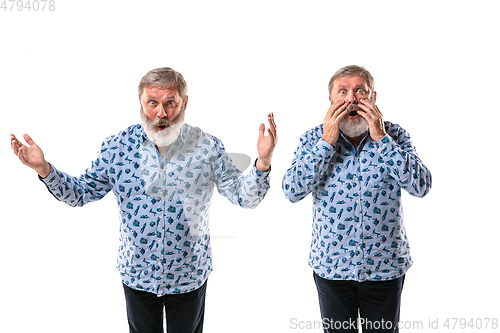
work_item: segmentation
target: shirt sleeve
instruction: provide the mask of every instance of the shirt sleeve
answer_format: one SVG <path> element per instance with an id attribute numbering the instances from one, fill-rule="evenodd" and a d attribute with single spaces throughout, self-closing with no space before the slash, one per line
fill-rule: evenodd
<path id="1" fill-rule="evenodd" d="M 92 162 L 92 166 L 85 171 L 80 177 L 73 177 L 65 173 L 58 170 L 52 165 L 50 174 L 45 178 L 39 178 L 44 183 L 51 194 L 57 199 L 73 207 L 79 207 L 90 202 L 101 199 L 112 189 L 112 185 L 107 174 L 107 166 L 109 162 L 107 145 L 103 143 L 100 151 L 96 160 Z"/>
<path id="2" fill-rule="evenodd" d="M 302 135 L 298 146 L 294 153 L 294 158 L 290 167 L 286 172 L 282 181 L 282 188 L 286 198 L 292 202 L 297 202 L 301 200 L 305 197 L 316 187 L 327 170 L 331 159 L 335 153 L 335 149 L 327 142 L 321 138 L 315 141 L 314 132 L 310 131 Z"/>
<path id="3" fill-rule="evenodd" d="M 212 162 L 214 174 L 214 179 L 218 192 L 234 204 L 237 204 L 244 208 L 255 208 L 265 196 L 270 186 L 269 179 L 270 169 L 265 172 L 259 171 L 254 164 L 247 175 L 243 175 L 239 169 L 234 165 L 225 150 L 223 143 L 214 137 L 215 143 L 215 155 Z"/>
<path id="4" fill-rule="evenodd" d="M 389 174 L 396 180 L 399 186 L 407 191 L 410 195 L 418 197 L 424 197 L 430 190 L 432 183 L 432 177 L 430 172 L 422 162 L 418 156 L 415 148 L 412 143 L 410 136 L 404 129 L 399 126 L 394 124 L 390 124 L 387 129 L 388 134 L 377 143 L 377 148 L 381 155 L 382 162 L 387 166 Z"/>

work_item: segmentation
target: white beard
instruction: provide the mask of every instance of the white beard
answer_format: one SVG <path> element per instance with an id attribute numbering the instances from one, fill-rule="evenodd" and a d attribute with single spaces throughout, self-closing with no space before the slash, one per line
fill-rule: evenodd
<path id="1" fill-rule="evenodd" d="M 158 131 L 156 129 L 157 126 L 154 121 L 151 121 L 141 110 L 141 117 L 144 130 L 147 136 L 156 146 L 161 147 L 166 147 L 172 144 L 177 138 L 184 123 L 184 110 L 182 110 L 180 114 L 171 122 L 168 127 L 162 130 Z"/>
<path id="2" fill-rule="evenodd" d="M 339 124 L 339 128 L 342 133 L 346 136 L 350 138 L 355 138 L 360 136 L 364 134 L 368 130 L 369 126 L 368 122 L 363 117 L 359 116 L 355 119 L 344 118 Z"/>

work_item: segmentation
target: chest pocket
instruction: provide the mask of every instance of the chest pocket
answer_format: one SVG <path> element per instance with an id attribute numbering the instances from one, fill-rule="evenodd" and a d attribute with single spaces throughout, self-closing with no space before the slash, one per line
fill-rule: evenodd
<path id="1" fill-rule="evenodd" d="M 375 191 L 383 189 L 389 187 L 391 182 L 391 178 L 389 174 L 386 166 L 381 157 L 377 152 L 371 151 L 362 151 L 360 158 L 361 165 L 360 167 L 362 178 L 362 184 L 367 191 Z"/>

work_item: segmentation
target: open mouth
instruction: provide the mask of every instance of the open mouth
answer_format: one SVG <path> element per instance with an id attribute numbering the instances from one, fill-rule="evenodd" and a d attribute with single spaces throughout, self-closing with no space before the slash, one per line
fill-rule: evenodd
<path id="1" fill-rule="evenodd" d="M 350 116 L 354 117 L 354 116 L 358 115 L 358 112 L 354 110 L 350 112 L 349 115 Z"/>
<path id="2" fill-rule="evenodd" d="M 167 125 L 158 125 L 157 127 L 159 131 L 160 129 L 160 131 L 165 129 L 169 126 Z"/>

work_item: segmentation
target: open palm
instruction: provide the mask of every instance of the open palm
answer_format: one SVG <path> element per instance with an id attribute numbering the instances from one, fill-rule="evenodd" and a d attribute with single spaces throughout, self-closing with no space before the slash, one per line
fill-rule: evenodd
<path id="1" fill-rule="evenodd" d="M 273 152 L 278 140 L 276 126 L 273 113 L 269 113 L 268 116 L 268 121 L 270 126 L 267 131 L 269 135 L 265 136 L 265 125 L 261 123 L 259 130 L 259 135 L 258 139 L 257 146 L 259 157 L 258 163 L 263 167 L 267 168 L 270 166 Z"/>
<path id="2" fill-rule="evenodd" d="M 45 160 L 43 151 L 41 149 L 32 139 L 27 133 L 23 136 L 29 146 L 24 145 L 17 139 L 15 135 L 11 134 L 11 146 L 14 152 L 18 157 L 21 162 L 36 171 L 41 175 L 46 174 L 48 164 Z"/>

